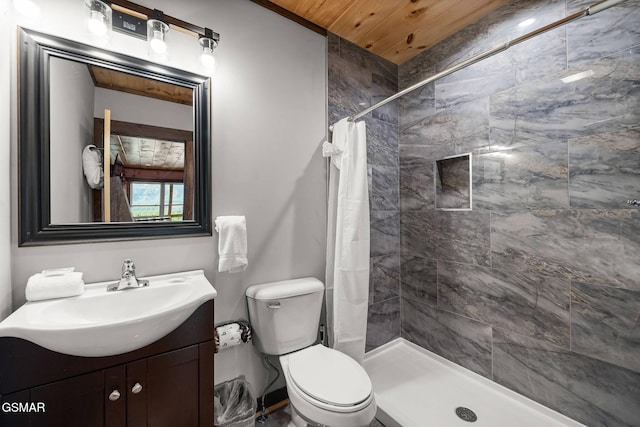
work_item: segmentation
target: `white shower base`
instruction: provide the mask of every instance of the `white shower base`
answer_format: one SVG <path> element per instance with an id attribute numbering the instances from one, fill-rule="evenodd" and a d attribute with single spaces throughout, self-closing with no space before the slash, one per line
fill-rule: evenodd
<path id="1" fill-rule="evenodd" d="M 387 427 L 570 427 L 585 426 L 579 423 L 424 349 L 402 338 L 398 338 L 366 354 L 364 366 L 372 382 L 378 408 L 377 419 Z M 466 407 L 473 410 L 477 416 L 477 421 L 472 423 L 461 420 L 455 415 L 455 407 Z"/>

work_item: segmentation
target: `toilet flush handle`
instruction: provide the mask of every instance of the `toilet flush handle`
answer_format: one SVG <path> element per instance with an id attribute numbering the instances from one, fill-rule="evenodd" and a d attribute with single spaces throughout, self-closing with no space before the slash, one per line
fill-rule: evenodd
<path id="1" fill-rule="evenodd" d="M 277 309 L 281 308 L 281 305 L 279 301 L 274 301 L 276 302 L 268 302 L 267 304 L 267 308 L 272 309 Z"/>

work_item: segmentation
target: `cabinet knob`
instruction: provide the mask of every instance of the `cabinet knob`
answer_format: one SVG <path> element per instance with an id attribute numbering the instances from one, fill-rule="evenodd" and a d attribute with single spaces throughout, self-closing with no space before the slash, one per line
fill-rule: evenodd
<path id="1" fill-rule="evenodd" d="M 120 394 L 118 390 L 114 390 L 110 393 L 109 398 L 110 401 L 115 401 L 119 399 L 120 398 Z"/>
<path id="2" fill-rule="evenodd" d="M 141 392 L 142 390 L 142 385 L 140 383 L 136 383 L 132 388 L 131 390 L 133 394 L 137 394 Z"/>

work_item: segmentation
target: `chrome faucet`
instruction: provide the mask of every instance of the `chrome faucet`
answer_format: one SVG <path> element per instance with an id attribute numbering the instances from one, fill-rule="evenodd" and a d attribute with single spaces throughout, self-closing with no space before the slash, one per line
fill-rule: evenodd
<path id="1" fill-rule="evenodd" d="M 122 270 L 121 278 L 119 282 L 113 283 L 108 285 L 107 290 L 108 292 L 127 289 L 143 287 L 148 286 L 149 282 L 148 280 L 141 280 L 137 279 L 135 272 L 135 265 L 131 259 L 125 259 L 123 263 Z"/>

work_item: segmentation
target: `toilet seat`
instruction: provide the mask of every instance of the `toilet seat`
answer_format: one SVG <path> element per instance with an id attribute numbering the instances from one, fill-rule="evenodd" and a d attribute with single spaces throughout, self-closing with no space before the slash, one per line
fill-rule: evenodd
<path id="1" fill-rule="evenodd" d="M 350 357 L 338 351 L 320 345 L 316 345 L 288 355 L 287 372 L 293 386 L 304 400 L 319 408 L 335 412 L 353 412 L 358 411 L 370 404 L 373 399 L 372 386 L 371 382 L 363 367 Z"/>

